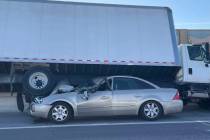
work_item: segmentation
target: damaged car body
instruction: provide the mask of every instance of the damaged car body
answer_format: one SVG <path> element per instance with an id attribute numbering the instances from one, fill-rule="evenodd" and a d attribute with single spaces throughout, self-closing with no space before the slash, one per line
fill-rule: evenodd
<path id="1" fill-rule="evenodd" d="M 109 76 L 111 77 L 97 78 L 93 80 L 94 85 L 89 87 L 78 87 L 74 88 L 68 85 L 62 85 L 57 87 L 52 93 L 52 94 L 44 98 L 37 97 L 30 105 L 30 111 L 31 115 L 36 117 L 47 118 L 55 122 L 65 122 L 76 117 L 95 116 L 110 116 L 131 115 L 135 115 L 139 116 L 144 119 L 149 120 L 157 120 L 163 115 L 182 111 L 183 104 L 179 97 L 179 94 L 176 89 L 161 88 L 145 80 L 139 78 L 128 76 Z"/>

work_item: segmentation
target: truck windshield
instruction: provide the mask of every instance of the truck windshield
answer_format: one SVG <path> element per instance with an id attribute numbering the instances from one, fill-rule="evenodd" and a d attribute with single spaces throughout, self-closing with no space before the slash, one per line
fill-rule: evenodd
<path id="1" fill-rule="evenodd" d="M 195 45 L 193 46 L 188 46 L 188 51 L 190 59 L 190 60 L 199 61 L 203 61 L 204 59 L 202 53 L 203 55 L 202 50 L 202 46 L 200 45 Z"/>

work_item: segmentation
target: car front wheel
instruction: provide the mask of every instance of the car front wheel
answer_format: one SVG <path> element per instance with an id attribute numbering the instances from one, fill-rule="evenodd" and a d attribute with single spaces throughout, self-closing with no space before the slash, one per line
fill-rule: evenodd
<path id="1" fill-rule="evenodd" d="M 49 119 L 56 123 L 63 123 L 71 119 L 73 119 L 73 111 L 69 105 L 67 103 L 59 102 L 60 103 L 55 103 L 52 107 L 49 113 Z"/>
<path id="2" fill-rule="evenodd" d="M 157 102 L 155 101 L 150 101 L 143 103 L 143 104 L 140 109 L 139 114 L 140 117 L 146 120 L 147 120 L 151 121 L 159 119 L 162 115 L 163 114 L 163 110 L 161 105 Z"/>

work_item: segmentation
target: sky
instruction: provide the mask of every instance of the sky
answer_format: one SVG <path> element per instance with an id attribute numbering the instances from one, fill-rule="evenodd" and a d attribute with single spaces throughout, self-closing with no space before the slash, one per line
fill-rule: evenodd
<path id="1" fill-rule="evenodd" d="M 121 4 L 138 5 L 157 6 L 166 6 L 171 8 L 173 12 L 174 17 L 175 27 L 178 29 L 210 29 L 210 0 L 56 0 L 59 1 L 68 1 L 97 3 L 102 3 Z"/>

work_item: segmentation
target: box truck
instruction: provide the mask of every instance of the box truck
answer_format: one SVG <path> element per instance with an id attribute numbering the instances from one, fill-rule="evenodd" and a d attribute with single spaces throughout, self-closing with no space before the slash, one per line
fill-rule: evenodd
<path id="1" fill-rule="evenodd" d="M 6 90 L 15 91 L 25 95 L 28 102 L 32 98 L 38 96 L 45 96 L 49 95 L 58 81 L 65 78 L 73 85 L 87 84 L 89 78 L 98 76 L 119 75 L 128 75 L 137 76 L 152 81 L 161 86 L 166 86 L 175 87 L 179 89 L 184 101 L 194 98 L 199 99 L 199 102 L 206 103 L 209 98 L 210 69 L 209 64 L 208 45 L 203 46 L 199 45 L 184 45 L 177 47 L 172 11 L 166 7 L 153 7 L 122 5 L 81 3 L 75 2 L 15 0 L 1 0 L 0 4 L 0 85 Z"/>

